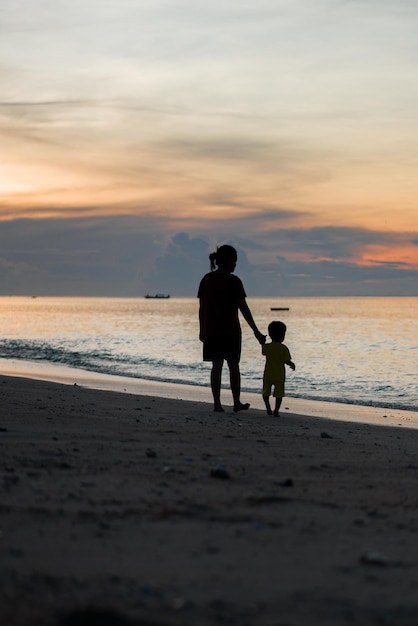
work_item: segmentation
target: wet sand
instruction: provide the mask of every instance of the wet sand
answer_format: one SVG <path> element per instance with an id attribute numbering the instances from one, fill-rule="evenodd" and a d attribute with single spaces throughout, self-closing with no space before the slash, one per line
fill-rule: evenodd
<path id="1" fill-rule="evenodd" d="M 209 402 L 104 390 L 18 377 L 0 376 L 0 624 L 6 626 L 97 626 L 166 626 L 195 625 L 272 626 L 370 624 L 406 626 L 418 624 L 418 429 L 386 426 L 298 414 L 291 399 L 281 419 L 269 417 L 257 406 L 244 413 L 213 413 Z"/>

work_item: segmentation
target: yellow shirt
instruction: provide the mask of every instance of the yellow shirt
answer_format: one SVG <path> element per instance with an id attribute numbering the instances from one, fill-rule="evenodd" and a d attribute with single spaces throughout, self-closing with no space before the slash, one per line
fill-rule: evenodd
<path id="1" fill-rule="evenodd" d="M 266 357 L 266 361 L 264 373 L 264 377 L 270 380 L 285 380 L 285 363 L 291 360 L 291 356 L 289 350 L 286 345 L 278 342 L 271 342 L 262 346 L 262 352 Z"/>

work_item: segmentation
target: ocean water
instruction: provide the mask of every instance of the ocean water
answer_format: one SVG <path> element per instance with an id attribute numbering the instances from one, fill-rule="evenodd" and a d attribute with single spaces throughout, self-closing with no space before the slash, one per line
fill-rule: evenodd
<path id="1" fill-rule="evenodd" d="M 165 300 L 138 298 L 100 298 L 0 297 L 0 358 L 61 364 L 94 372 L 119 375 L 142 379 L 208 386 L 210 364 L 202 362 L 201 345 L 198 339 L 198 298 L 172 298 Z M 287 395 L 299 398 L 418 411 L 418 298 L 348 298 L 330 297 L 326 298 L 249 298 L 248 302 L 258 326 L 265 334 L 270 320 L 281 319 L 287 326 L 286 342 L 296 364 L 296 372 L 288 371 L 286 385 Z M 243 391 L 260 392 L 264 358 L 252 332 L 243 320 L 243 348 L 241 366 Z M 289 307 L 289 311 L 271 311 L 271 307 Z M 227 368 L 224 377 L 224 387 L 228 386 Z"/>

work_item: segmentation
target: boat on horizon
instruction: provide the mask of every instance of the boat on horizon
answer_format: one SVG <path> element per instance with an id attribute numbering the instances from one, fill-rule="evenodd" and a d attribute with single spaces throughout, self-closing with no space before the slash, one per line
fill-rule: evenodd
<path id="1" fill-rule="evenodd" d="M 170 298 L 170 294 L 157 293 L 155 294 L 146 294 L 144 297 L 148 299 L 165 299 Z"/>
<path id="2" fill-rule="evenodd" d="M 288 311 L 291 309 L 288 307 L 271 307 L 270 310 L 273 311 Z"/>

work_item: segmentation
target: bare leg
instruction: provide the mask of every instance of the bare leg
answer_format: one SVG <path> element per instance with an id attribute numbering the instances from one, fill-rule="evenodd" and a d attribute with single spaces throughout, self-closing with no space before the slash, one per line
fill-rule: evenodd
<path id="1" fill-rule="evenodd" d="M 228 362 L 228 366 L 230 371 L 230 382 L 234 405 L 234 411 L 237 412 L 243 410 L 247 410 L 251 404 L 247 403 L 243 405 L 240 400 L 241 382 L 240 370 L 238 362 Z"/>
<path id="2" fill-rule="evenodd" d="M 214 402 L 214 411 L 219 412 L 223 412 L 223 410 L 220 399 L 221 387 L 221 383 L 223 363 L 224 363 L 223 359 L 217 359 L 212 362 L 211 379 L 211 386 Z"/>
<path id="3" fill-rule="evenodd" d="M 265 403 L 266 407 L 266 410 L 268 415 L 272 415 L 273 413 L 271 408 L 269 396 L 264 396 L 263 394 L 263 399 Z"/>
<path id="4" fill-rule="evenodd" d="M 281 407 L 282 399 L 281 397 L 276 397 L 274 413 L 274 416 L 278 417 L 280 408 Z"/>

